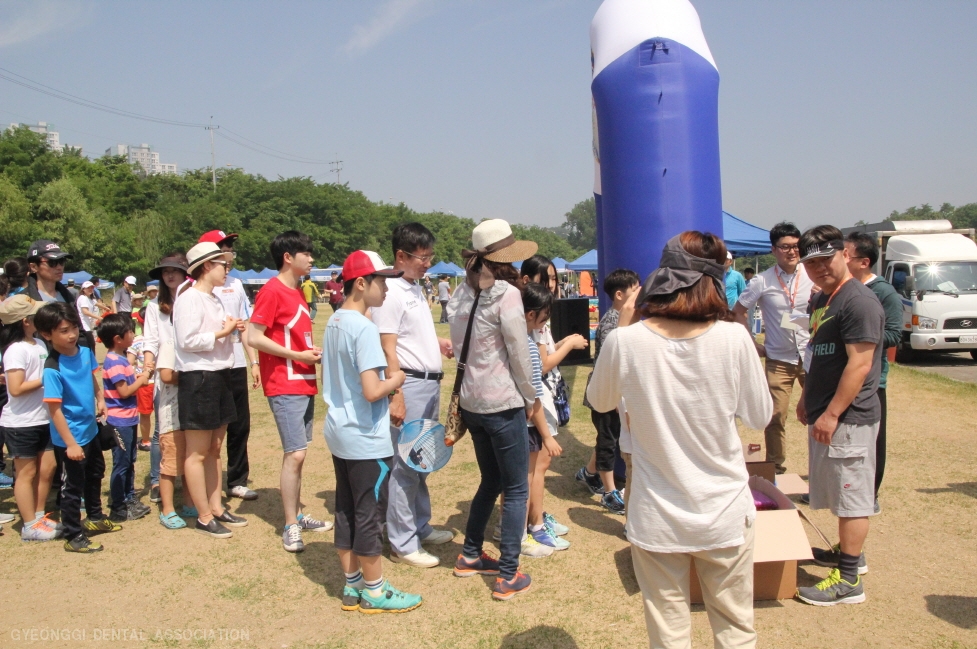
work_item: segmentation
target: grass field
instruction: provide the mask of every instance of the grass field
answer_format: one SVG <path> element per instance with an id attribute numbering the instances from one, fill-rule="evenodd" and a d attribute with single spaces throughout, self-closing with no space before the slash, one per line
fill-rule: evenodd
<path id="1" fill-rule="evenodd" d="M 305 534 L 306 552 L 295 555 L 284 552 L 280 540 L 283 517 L 277 489 L 281 449 L 267 403 L 260 392 L 252 393 L 251 480 L 261 499 L 253 502 L 230 501 L 234 511 L 251 521 L 228 541 L 213 540 L 188 530 L 166 531 L 153 514 L 101 539 L 106 551 L 90 556 L 65 554 L 60 543 L 25 544 L 19 540 L 19 523 L 6 527 L 0 541 L 0 647 L 39 645 L 62 647 L 242 647 L 301 648 L 450 647 L 562 649 L 648 646 L 641 604 L 621 517 L 606 514 L 573 477 L 589 454 L 595 434 L 581 402 L 589 365 L 563 369 L 572 392 L 573 420 L 558 436 L 565 454 L 554 461 L 547 483 L 546 509 L 571 526 L 571 549 L 543 559 L 525 559 L 523 569 L 534 577 L 533 591 L 506 603 L 492 601 L 487 579 L 457 579 L 450 574 L 479 475 L 469 440 L 460 442 L 448 467 L 430 477 L 435 526 L 459 531 L 453 543 L 430 549 L 443 560 L 439 568 L 424 570 L 383 561 L 385 573 L 397 587 L 424 595 L 424 606 L 403 616 L 342 613 L 338 602 L 343 579 L 332 543 L 332 534 Z M 896 366 L 889 376 L 889 461 L 881 498 L 883 513 L 873 519 L 867 546 L 866 604 L 821 609 L 792 600 L 757 603 L 756 622 L 762 648 L 909 647 L 957 649 L 977 648 L 977 450 L 974 427 L 977 416 L 977 388 Z M 303 498 L 311 515 L 332 519 L 335 486 L 330 458 L 321 435 L 324 406 L 317 404 L 316 433 L 306 461 Z M 788 469 L 806 474 L 806 431 L 791 417 Z M 698 606 L 693 613 L 694 646 L 712 645 L 706 613 Z M 148 505 L 148 453 L 139 453 L 136 480 Z M 802 564 L 798 581 L 806 586 L 822 579 L 828 569 Z M 832 538 L 837 537 L 833 521 L 826 512 L 812 512 L 812 518 Z M 0 511 L 15 511 L 11 490 L 0 491 Z M 443 394 L 451 390 L 454 363 L 448 362 Z M 762 431 L 742 430 L 744 441 L 762 441 Z M 325 308 L 315 323 L 318 341 L 329 309 Z"/>

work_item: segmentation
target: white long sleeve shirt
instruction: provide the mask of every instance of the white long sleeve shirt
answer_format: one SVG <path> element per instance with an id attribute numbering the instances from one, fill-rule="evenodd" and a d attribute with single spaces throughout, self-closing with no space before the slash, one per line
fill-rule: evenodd
<path id="1" fill-rule="evenodd" d="M 689 339 L 667 339 L 640 323 L 614 330 L 605 341 L 586 395 L 597 412 L 613 410 L 624 397 L 630 421 L 633 474 L 626 531 L 630 543 L 653 552 L 687 553 L 742 545 L 744 524 L 756 518 L 735 417 L 751 428 L 762 428 L 770 421 L 772 407 L 764 372 L 748 332 L 739 324 L 718 321 L 704 333 Z"/>
<path id="2" fill-rule="evenodd" d="M 230 335 L 216 340 L 216 333 L 223 328 L 225 313 L 221 301 L 212 293 L 204 293 L 191 286 L 177 297 L 173 308 L 176 360 L 176 370 L 182 372 L 199 370 L 214 371 L 233 367 L 234 361 L 233 343 Z"/>
<path id="3" fill-rule="evenodd" d="M 535 389 L 532 383 L 532 369 L 528 344 L 526 322 L 520 291 L 506 282 L 498 279 L 492 287 L 481 292 L 476 310 L 465 373 L 460 392 L 460 406 L 469 412 L 487 414 L 531 406 L 535 401 Z M 456 289 L 447 306 L 447 314 L 453 347 L 456 355 L 460 358 L 475 291 L 466 283 Z"/>

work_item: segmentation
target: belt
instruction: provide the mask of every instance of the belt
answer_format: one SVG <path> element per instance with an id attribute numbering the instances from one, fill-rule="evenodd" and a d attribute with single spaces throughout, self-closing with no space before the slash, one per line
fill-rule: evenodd
<path id="1" fill-rule="evenodd" d="M 424 380 L 428 380 L 441 381 L 444 377 L 444 372 L 424 372 L 408 369 L 401 368 L 407 376 Z"/>

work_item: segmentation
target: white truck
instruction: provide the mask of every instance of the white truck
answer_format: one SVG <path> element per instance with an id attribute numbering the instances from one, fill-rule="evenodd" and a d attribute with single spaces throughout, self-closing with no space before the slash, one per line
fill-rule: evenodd
<path id="1" fill-rule="evenodd" d="M 887 279 L 902 297 L 904 318 L 902 340 L 897 350 L 897 360 L 905 361 L 922 352 L 968 351 L 973 359 L 977 361 L 977 246 L 974 229 L 955 229 L 948 220 L 920 220 L 916 221 L 891 221 L 848 228 L 842 232 L 861 231 L 877 237 L 881 254 L 874 273 Z"/>

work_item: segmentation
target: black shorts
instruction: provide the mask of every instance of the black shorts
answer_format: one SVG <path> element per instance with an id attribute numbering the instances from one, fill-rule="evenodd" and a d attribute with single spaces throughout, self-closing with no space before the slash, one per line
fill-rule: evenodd
<path id="1" fill-rule="evenodd" d="M 44 450 L 53 450 L 53 445 L 51 441 L 50 428 L 48 424 L 34 426 L 13 428 L 4 426 L 5 439 L 9 457 L 16 459 L 36 458 Z"/>
<path id="2" fill-rule="evenodd" d="M 621 429 L 621 422 L 619 413 L 616 409 L 605 413 L 591 412 L 592 422 L 597 432 L 597 437 L 595 449 L 596 459 L 596 466 L 599 471 L 614 471 Z"/>
<path id="3" fill-rule="evenodd" d="M 215 371 L 187 371 L 179 373 L 178 407 L 181 430 L 215 430 L 238 419 L 231 387 L 231 368 Z"/>
<path id="4" fill-rule="evenodd" d="M 333 456 L 333 461 L 336 477 L 336 509 L 334 545 L 338 550 L 352 550 L 356 555 L 369 557 L 380 556 L 382 552 L 382 521 L 386 510 L 388 481 L 392 458 L 356 460 L 348 460 Z"/>
<path id="5" fill-rule="evenodd" d="M 529 445 L 529 452 L 532 453 L 541 451 L 542 447 L 542 437 L 535 426 L 528 427 Z"/>

